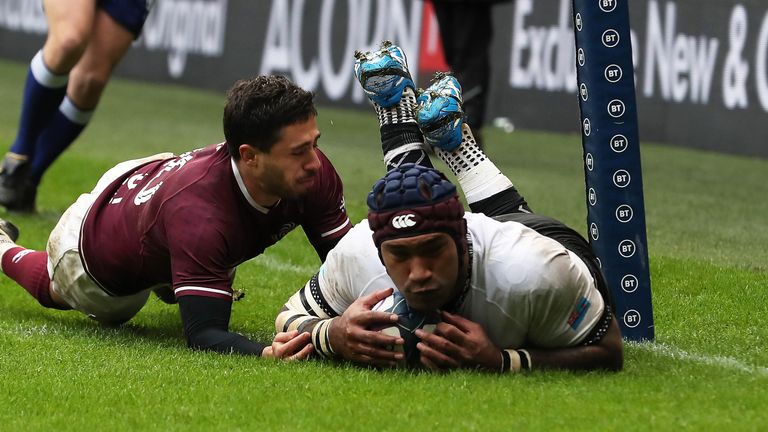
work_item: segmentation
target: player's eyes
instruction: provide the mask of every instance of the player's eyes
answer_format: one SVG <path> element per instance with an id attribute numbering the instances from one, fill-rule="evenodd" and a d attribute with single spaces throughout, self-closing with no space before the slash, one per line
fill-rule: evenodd
<path id="1" fill-rule="evenodd" d="M 308 144 L 296 149 L 292 151 L 291 155 L 299 156 L 304 155 L 318 148 L 319 147 L 317 141 L 316 141 L 311 144 Z"/>
<path id="2" fill-rule="evenodd" d="M 409 252 L 405 250 L 392 248 L 387 251 L 387 253 L 393 261 L 400 262 L 407 260 L 410 256 Z"/>

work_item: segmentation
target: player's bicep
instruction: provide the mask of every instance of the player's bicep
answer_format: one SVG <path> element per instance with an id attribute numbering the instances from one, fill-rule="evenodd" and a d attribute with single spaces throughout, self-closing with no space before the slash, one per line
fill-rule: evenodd
<path id="1" fill-rule="evenodd" d="M 533 321 L 530 328 L 529 341 L 536 346 L 549 348 L 554 347 L 572 346 L 582 343 L 605 318 L 606 306 L 602 297 L 596 287 L 595 282 L 586 265 L 570 251 L 554 258 L 548 267 L 549 276 L 534 309 Z"/>

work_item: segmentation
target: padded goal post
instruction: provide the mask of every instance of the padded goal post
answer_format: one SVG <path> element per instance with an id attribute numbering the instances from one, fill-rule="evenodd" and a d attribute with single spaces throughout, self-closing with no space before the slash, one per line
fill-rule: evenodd
<path id="1" fill-rule="evenodd" d="M 578 94 L 581 118 L 586 190 L 588 236 L 613 294 L 616 306 L 615 312 L 624 338 L 631 340 L 653 340 L 654 331 L 640 153 L 628 5 L 627 0 L 573 0 L 573 12 L 576 52 Z"/>

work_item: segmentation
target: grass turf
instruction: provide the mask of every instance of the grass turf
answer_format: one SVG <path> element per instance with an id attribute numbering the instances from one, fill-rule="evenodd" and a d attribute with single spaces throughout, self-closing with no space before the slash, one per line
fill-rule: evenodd
<path id="1" fill-rule="evenodd" d="M 468 371 L 439 375 L 398 370 L 380 371 L 317 361 L 290 364 L 260 359 L 192 352 L 184 347 L 177 310 L 153 299 L 135 319 L 121 328 L 104 328 L 75 313 L 44 310 L 10 279 L 0 278 L 0 430 L 256 430 L 386 430 L 442 428 L 453 430 L 499 430 L 509 428 L 564 430 L 578 428 L 602 430 L 693 429 L 760 430 L 768 423 L 766 387 L 768 380 L 768 247 L 768 187 L 763 179 L 768 161 L 643 144 L 643 164 L 657 342 L 648 344 L 627 344 L 625 370 L 619 374 L 539 372 L 518 376 L 498 376 Z M 221 140 L 220 121 L 224 95 L 117 80 L 111 84 L 90 127 L 46 175 L 39 194 L 40 214 L 33 216 L 6 215 L 21 227 L 23 245 L 41 249 L 59 216 L 80 192 L 90 189 L 103 171 L 121 160 L 169 150 L 179 152 Z M 537 211 L 559 218 L 584 233 L 583 172 L 579 137 L 573 135 L 487 130 L 488 153 L 523 192 Z M 274 315 L 286 299 L 315 271 L 319 261 L 300 232 L 294 232 L 265 254 L 239 267 L 236 285 L 248 295 L 233 308 L 232 329 L 263 341 L 272 337 Z M 320 108 L 321 145 L 345 180 L 347 204 L 354 222 L 364 217 L 364 195 L 382 171 L 376 123 L 372 113 Z M 0 60 L 0 150 L 9 147 L 15 132 L 25 65 Z"/>

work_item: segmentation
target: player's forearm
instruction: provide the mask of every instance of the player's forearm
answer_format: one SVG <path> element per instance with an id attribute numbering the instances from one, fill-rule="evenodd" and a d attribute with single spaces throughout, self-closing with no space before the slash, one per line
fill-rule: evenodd
<path id="1" fill-rule="evenodd" d="M 239 334 L 214 328 L 208 328 L 187 337 L 188 346 L 193 349 L 198 350 L 212 351 L 225 354 L 231 354 L 254 355 L 261 356 L 266 346 L 266 345 L 253 341 Z"/>
<path id="2" fill-rule="evenodd" d="M 332 320 L 337 314 L 325 300 L 319 288 L 317 273 L 307 284 L 290 298 L 276 318 L 275 327 L 278 332 L 296 330 L 310 333 L 315 352 L 325 357 L 332 357 L 334 353 L 330 343 L 329 330 Z"/>
<path id="3" fill-rule="evenodd" d="M 585 371 L 596 370 L 619 371 L 623 366 L 623 347 L 619 328 L 614 318 L 611 323 L 608 331 L 598 343 L 592 345 L 550 349 L 525 348 L 516 352 L 523 358 L 519 369 L 560 369 Z M 527 352 L 529 358 L 524 358 Z"/>
<path id="4" fill-rule="evenodd" d="M 276 319 L 275 326 L 277 332 L 297 330 L 301 333 L 306 332 L 310 333 L 312 343 L 316 352 L 324 357 L 334 357 L 334 352 L 330 345 L 329 331 L 333 318 L 321 318 L 312 315 L 305 310 L 292 308 L 287 304 L 281 311 Z"/>
<path id="5" fill-rule="evenodd" d="M 251 340 L 239 334 L 228 331 L 228 327 L 231 310 L 231 301 L 217 298 L 197 296 L 183 296 L 178 299 L 180 314 L 188 347 L 197 350 L 205 350 L 229 354 L 261 355 L 266 345 Z"/>

